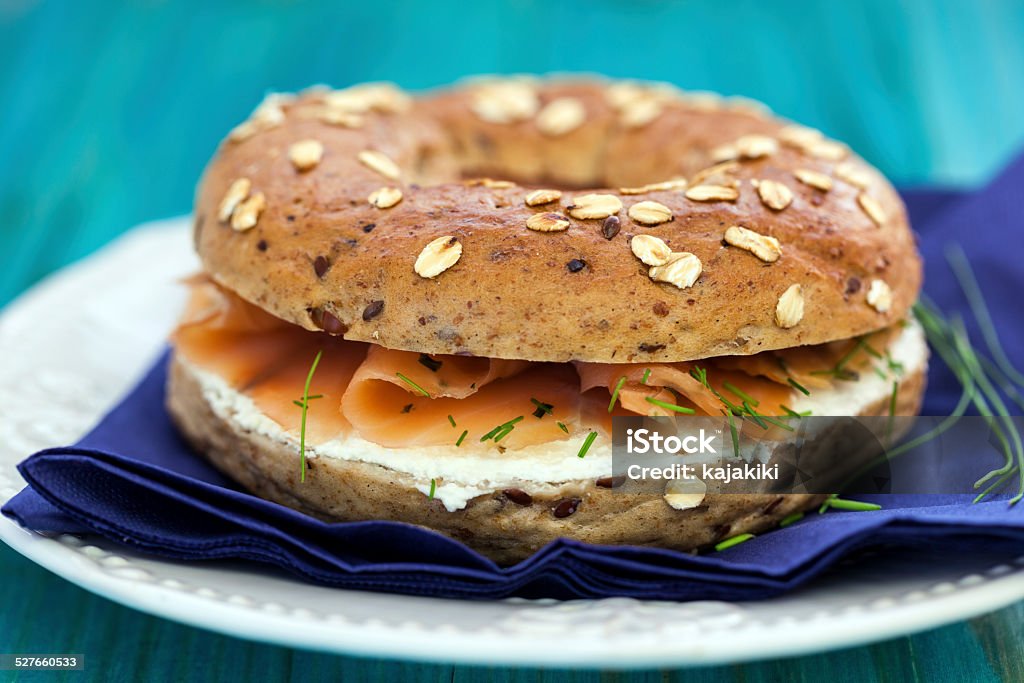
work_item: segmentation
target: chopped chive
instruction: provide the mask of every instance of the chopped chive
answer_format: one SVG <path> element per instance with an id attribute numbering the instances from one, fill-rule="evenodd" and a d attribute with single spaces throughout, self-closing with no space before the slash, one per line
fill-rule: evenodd
<path id="1" fill-rule="evenodd" d="M 735 456 L 740 458 L 740 448 L 738 431 L 737 430 L 733 415 L 730 411 L 727 415 L 733 446 Z"/>
<path id="2" fill-rule="evenodd" d="M 893 381 L 893 391 L 891 396 L 889 396 L 889 417 L 886 421 L 886 445 L 892 445 L 893 433 L 893 426 L 896 420 L 896 396 L 899 391 L 899 382 Z"/>
<path id="3" fill-rule="evenodd" d="M 787 382 L 793 387 L 805 395 L 809 396 L 810 392 L 802 385 L 792 378 L 787 378 Z"/>
<path id="4" fill-rule="evenodd" d="M 795 431 L 793 427 L 779 419 L 777 419 L 771 416 L 761 414 L 759 417 L 763 420 L 767 422 L 783 429 L 787 431 Z"/>
<path id="5" fill-rule="evenodd" d="M 893 381 L 891 395 L 889 401 L 889 406 L 888 417 L 886 423 L 886 446 L 890 445 L 894 423 L 896 409 L 898 396 L 899 385 L 898 381 Z"/>
<path id="6" fill-rule="evenodd" d="M 831 501 L 838 498 L 838 494 L 831 494 L 822 504 L 818 510 L 818 514 L 824 514 L 828 509 L 830 505 Z"/>
<path id="7" fill-rule="evenodd" d="M 696 414 L 693 409 L 661 401 L 649 396 L 644 399 L 650 403 L 664 409 L 684 414 Z"/>
<path id="8" fill-rule="evenodd" d="M 292 403 L 300 408 L 304 408 L 307 406 L 306 405 L 303 401 L 296 399 L 292 401 Z"/>
<path id="9" fill-rule="evenodd" d="M 514 430 L 515 426 L 511 424 L 506 426 L 494 436 L 495 443 L 497 443 Z"/>
<path id="10" fill-rule="evenodd" d="M 707 369 L 697 366 L 690 370 L 690 375 L 699 382 L 706 388 L 711 391 L 714 396 L 726 406 L 728 413 L 738 415 L 744 413 L 743 409 L 733 403 L 727 399 L 719 392 L 711 386 L 707 378 Z"/>
<path id="11" fill-rule="evenodd" d="M 795 523 L 796 522 L 801 520 L 805 516 L 803 512 L 797 512 L 789 515 L 782 519 L 779 523 L 779 528 L 784 528 Z"/>
<path id="12" fill-rule="evenodd" d="M 491 430 L 485 434 L 480 438 L 480 442 L 486 441 L 492 438 L 501 431 L 504 425 L 499 425 Z"/>
<path id="13" fill-rule="evenodd" d="M 518 416 L 518 417 L 497 426 L 483 436 L 480 440 L 482 442 L 490 439 L 507 428 L 513 426 L 524 419 L 524 416 Z"/>
<path id="14" fill-rule="evenodd" d="M 586 438 L 580 449 L 578 453 L 578 458 L 584 458 L 598 434 L 599 433 L 595 431 L 591 431 Z"/>
<path id="15" fill-rule="evenodd" d="M 561 422 L 556 422 L 557 426 L 564 432 L 568 435 L 569 431 L 565 424 Z"/>
<path id="16" fill-rule="evenodd" d="M 789 431 L 794 431 L 791 426 L 776 417 L 761 413 L 747 401 L 744 401 L 742 412 L 748 416 L 764 429 L 767 429 L 767 423 L 778 426 Z"/>
<path id="17" fill-rule="evenodd" d="M 827 501 L 830 508 L 849 511 L 873 511 L 882 509 L 882 506 L 877 504 L 838 498 L 833 498 Z"/>
<path id="18" fill-rule="evenodd" d="M 429 398 L 430 394 L 420 386 L 400 372 L 396 372 L 396 376 L 401 380 L 410 386 L 418 393 L 424 396 Z"/>
<path id="19" fill-rule="evenodd" d="M 532 414 L 540 420 L 546 414 L 553 414 L 553 404 L 551 404 L 540 401 L 535 398 L 531 397 L 530 401 L 536 406 L 536 410 Z"/>
<path id="20" fill-rule="evenodd" d="M 300 447 L 301 463 L 301 473 L 300 480 L 305 483 L 307 466 L 305 442 L 307 421 L 308 405 L 310 396 L 309 392 L 312 379 L 314 374 L 323 354 L 322 348 L 317 353 L 308 372 L 304 387 L 301 403 Z"/>
<path id="21" fill-rule="evenodd" d="M 724 540 L 715 545 L 714 547 L 716 551 L 722 551 L 740 544 L 754 538 L 754 535 L 749 533 L 744 533 Z"/>
<path id="22" fill-rule="evenodd" d="M 450 414 L 447 416 L 452 428 L 456 428 L 456 422 L 452 415 Z"/>
<path id="23" fill-rule="evenodd" d="M 413 410 L 414 404 L 410 403 L 403 406 L 403 407 L 400 413 L 407 414 Z"/>
<path id="24" fill-rule="evenodd" d="M 883 354 L 881 353 L 869 344 L 865 343 L 863 347 L 864 351 L 874 358 L 879 360 L 883 359 Z"/>
<path id="25" fill-rule="evenodd" d="M 324 394 L 315 394 L 317 395 L 313 395 L 306 397 L 308 401 L 309 400 L 318 399 L 323 398 Z"/>
<path id="26" fill-rule="evenodd" d="M 860 378 L 860 374 L 855 371 L 838 368 L 833 368 L 826 370 L 819 370 L 811 371 L 810 374 L 814 376 L 829 376 L 841 381 L 856 381 Z"/>
<path id="27" fill-rule="evenodd" d="M 741 415 L 746 412 L 744 408 L 733 403 L 716 391 L 712 389 L 715 395 L 725 406 L 729 412 L 735 415 Z"/>
<path id="28" fill-rule="evenodd" d="M 645 370 L 640 382 L 642 384 L 646 385 L 649 378 L 651 374 L 651 370 L 648 368 Z"/>
<path id="29" fill-rule="evenodd" d="M 462 443 L 468 433 L 468 430 L 464 430 L 460 436 L 459 437 L 455 444 L 458 448 Z"/>
<path id="30" fill-rule="evenodd" d="M 837 362 L 833 369 L 838 372 L 842 370 L 849 361 L 866 346 L 866 336 L 858 337 L 856 344 L 842 357 Z"/>
<path id="31" fill-rule="evenodd" d="M 895 372 L 897 374 L 902 374 L 904 371 L 904 367 L 903 363 L 894 360 L 887 350 L 885 356 L 885 360 L 888 368 L 891 372 Z"/>
<path id="32" fill-rule="evenodd" d="M 747 415 L 759 426 L 763 429 L 767 429 L 767 423 L 761 418 L 763 417 L 753 409 L 748 402 L 744 401 L 743 408 L 743 412 Z"/>
<path id="33" fill-rule="evenodd" d="M 729 382 L 724 382 L 723 385 L 724 388 L 737 396 L 745 402 L 755 407 L 759 406 L 759 401 L 755 399 L 748 394 Z"/>
<path id="34" fill-rule="evenodd" d="M 780 408 L 786 413 L 788 417 L 793 418 L 799 418 L 811 414 L 811 411 L 804 411 L 803 413 L 799 413 L 793 410 L 785 405 L 780 405 Z"/>
<path id="35" fill-rule="evenodd" d="M 418 362 L 433 372 L 437 372 L 442 366 L 444 362 L 436 360 L 427 354 L 421 353 L 419 357 Z"/>
<path id="36" fill-rule="evenodd" d="M 843 369 L 859 352 L 863 351 L 880 360 L 883 356 L 867 342 L 870 334 L 859 337 L 855 345 L 837 361 L 835 365 L 831 369 L 822 371 L 812 371 L 811 375 L 831 376 L 839 380 L 846 381 L 855 381 L 859 379 L 859 373 Z"/>
<path id="37" fill-rule="evenodd" d="M 874 369 L 875 374 L 882 380 L 888 380 L 888 374 L 879 367 L 876 366 Z"/>
<path id="38" fill-rule="evenodd" d="M 621 376 L 618 381 L 612 393 L 607 412 L 611 413 L 617 400 L 622 387 L 626 381 L 626 376 Z"/>
<path id="39" fill-rule="evenodd" d="M 539 408 L 542 408 L 544 412 L 550 414 L 553 408 L 553 405 L 538 400 L 538 399 L 531 397 L 530 402 Z"/>
<path id="40" fill-rule="evenodd" d="M 434 499 L 436 491 L 436 481 L 433 477 L 431 480 L 430 489 L 428 497 L 430 500 Z"/>

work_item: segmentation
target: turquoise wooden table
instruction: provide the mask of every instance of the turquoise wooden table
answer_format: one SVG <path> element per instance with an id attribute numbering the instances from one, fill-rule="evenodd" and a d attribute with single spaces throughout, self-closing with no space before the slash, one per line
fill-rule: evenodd
<path id="1" fill-rule="evenodd" d="M 715 3 L 612 0 L 520 0 L 508 5 L 437 0 L 429 3 L 383 0 L 367 3 L 279 1 L 195 2 L 44 2 L 0 0 L 0 306 L 48 273 L 89 253 L 125 229 L 145 220 L 188 212 L 196 178 L 224 131 L 243 118 L 267 89 L 296 89 L 319 81 L 339 85 L 386 78 L 413 89 L 436 86 L 473 72 L 587 71 L 672 81 L 683 87 L 748 95 L 848 142 L 898 182 L 970 185 L 983 181 L 1024 142 L 1024 3 L 885 0 L 862 2 Z M 88 671 L 74 680 L 133 681 L 159 673 L 162 679 L 206 678 L 478 680 L 563 679 L 566 672 L 459 667 L 390 662 L 310 653 L 219 636 L 134 612 L 78 589 L 2 547 L 0 551 L 0 653 L 34 651 L 82 652 L 88 656 Z M 1024 680 L 1024 603 L 988 616 L 874 646 L 802 658 L 668 673 L 670 680 Z M 621 675 L 626 680 L 663 679 L 659 671 Z"/>

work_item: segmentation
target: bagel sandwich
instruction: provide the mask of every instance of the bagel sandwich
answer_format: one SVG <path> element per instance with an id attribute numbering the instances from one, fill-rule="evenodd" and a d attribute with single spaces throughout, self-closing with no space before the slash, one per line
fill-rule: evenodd
<path id="1" fill-rule="evenodd" d="M 826 493 L 673 495 L 671 491 L 623 494 L 612 476 L 612 418 L 628 416 L 729 415 L 733 418 L 916 414 L 923 394 L 928 355 L 923 333 L 909 313 L 921 286 L 922 267 L 903 204 L 886 178 L 847 147 L 815 130 L 776 118 L 758 104 L 649 83 L 516 77 L 478 79 L 416 98 L 386 83 L 270 96 L 224 140 L 198 184 L 193 234 L 203 271 L 189 279 L 190 299 L 174 335 L 166 405 L 193 447 L 245 489 L 327 521 L 390 520 L 426 526 L 463 542 L 501 563 L 518 562 L 557 537 L 698 551 L 739 534 L 762 532 L 826 499 Z"/>

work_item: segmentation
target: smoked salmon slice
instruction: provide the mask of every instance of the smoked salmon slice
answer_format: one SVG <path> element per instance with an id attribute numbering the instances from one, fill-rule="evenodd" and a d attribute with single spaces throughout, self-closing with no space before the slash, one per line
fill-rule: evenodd
<path id="1" fill-rule="evenodd" d="M 785 415 L 781 406 L 791 400 L 792 388 L 788 383 L 781 385 L 762 377 L 751 376 L 737 371 L 720 369 L 713 360 L 701 364 L 686 362 L 665 364 L 657 363 L 648 365 L 575 363 L 581 378 L 581 388 L 588 390 L 597 387 L 607 387 L 610 398 L 622 377 L 627 379 L 619 388 L 618 399 L 624 409 L 636 414 L 663 416 L 679 415 L 678 411 L 663 407 L 649 399 L 665 404 L 673 405 L 705 415 L 722 415 L 727 409 L 727 402 L 741 407 L 745 398 L 732 392 L 732 388 L 738 388 L 752 399 L 759 412 L 768 415 Z M 707 384 L 694 376 L 694 370 L 703 371 Z"/>
<path id="2" fill-rule="evenodd" d="M 893 341 L 900 326 L 895 325 L 859 338 L 839 341 L 813 346 L 799 347 L 765 352 L 749 356 L 724 356 L 713 359 L 715 366 L 727 370 L 737 370 L 751 376 L 765 377 L 785 386 L 790 378 L 807 388 L 829 388 L 838 378 L 834 370 L 841 365 L 841 370 L 850 373 L 856 373 L 869 368 L 873 361 L 883 357 L 883 352 Z"/>
<path id="3" fill-rule="evenodd" d="M 351 432 L 353 427 L 339 408 L 344 394 L 354 374 L 366 356 L 367 344 L 347 341 L 310 332 L 306 344 L 292 347 L 289 354 L 263 376 L 246 387 L 244 393 L 250 397 L 262 412 L 290 432 L 297 434 L 301 426 L 301 409 L 294 402 L 302 399 L 306 379 L 317 352 L 323 353 L 311 381 L 309 395 L 317 398 L 309 400 L 307 414 L 307 438 L 312 443 L 320 443 Z"/>
<path id="4" fill-rule="evenodd" d="M 891 342 L 898 326 L 859 339 L 744 356 L 714 358 L 693 362 L 640 364 L 546 363 L 447 355 L 430 355 L 391 349 L 300 329 L 271 315 L 222 288 L 205 276 L 190 278 L 191 297 L 172 339 L 181 355 L 200 368 L 213 372 L 252 400 L 259 410 L 286 430 L 297 434 L 301 425 L 300 399 L 313 358 L 323 352 L 311 384 L 306 436 L 314 444 L 352 433 L 381 446 L 392 448 L 458 444 L 465 448 L 515 449 L 559 440 L 595 430 L 608 436 L 615 415 L 677 415 L 672 406 L 701 415 L 724 415 L 732 405 L 742 410 L 745 402 L 763 416 L 784 416 L 794 396 L 794 382 L 806 388 L 825 388 L 839 379 L 839 370 L 850 375 L 871 366 Z"/>
<path id="5" fill-rule="evenodd" d="M 371 370 L 360 368 L 342 399 L 342 411 L 361 437 L 385 447 L 401 447 L 455 444 L 464 431 L 468 432 L 463 442 L 464 447 L 477 447 L 481 444 L 503 448 L 518 448 L 567 438 L 579 421 L 579 383 L 571 367 L 563 364 L 528 364 L 530 367 L 509 376 L 496 376 L 472 389 L 465 384 L 456 388 L 450 385 L 442 393 L 433 382 L 421 386 L 436 397 L 428 397 L 379 368 L 388 367 L 378 365 Z M 495 429 L 507 424 L 512 426 L 506 435 Z M 435 356 L 445 362 L 462 357 Z"/>

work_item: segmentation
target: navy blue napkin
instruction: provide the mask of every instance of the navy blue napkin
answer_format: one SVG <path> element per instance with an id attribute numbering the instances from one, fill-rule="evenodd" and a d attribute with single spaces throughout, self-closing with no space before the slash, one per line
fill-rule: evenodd
<path id="1" fill-rule="evenodd" d="M 155 364 L 140 384 L 77 445 L 38 452 L 18 466 L 29 485 L 1 510 L 28 529 L 46 533 L 96 534 L 139 551 L 188 561 L 247 560 L 258 566 L 287 571 L 304 580 L 340 587 L 446 597 L 492 599 L 510 596 L 569 598 L 629 597 L 679 600 L 702 599 L 748 600 L 770 597 L 795 588 L 859 551 L 889 552 L 893 547 L 960 553 L 980 548 L 1009 555 L 1024 551 L 1024 504 L 1012 508 L 1002 499 L 971 505 L 968 496 L 877 495 L 883 511 L 811 513 L 802 521 L 721 552 L 698 556 L 651 548 L 594 546 L 567 540 L 556 541 L 514 567 L 500 567 L 460 543 L 419 527 L 391 522 L 328 524 L 243 492 L 192 452 L 177 434 L 163 407 L 166 355 Z M 1024 318 L 1017 313 L 1024 277 L 1019 255 L 1024 234 L 1024 157 L 985 188 L 973 193 L 919 190 L 904 193 L 927 263 L 926 293 L 945 310 L 967 312 L 967 306 L 942 254 L 947 243 L 961 243 L 975 267 L 1011 359 L 1024 360 Z M 936 361 L 930 371 L 924 414 L 948 414 L 960 391 L 952 374 Z"/>

